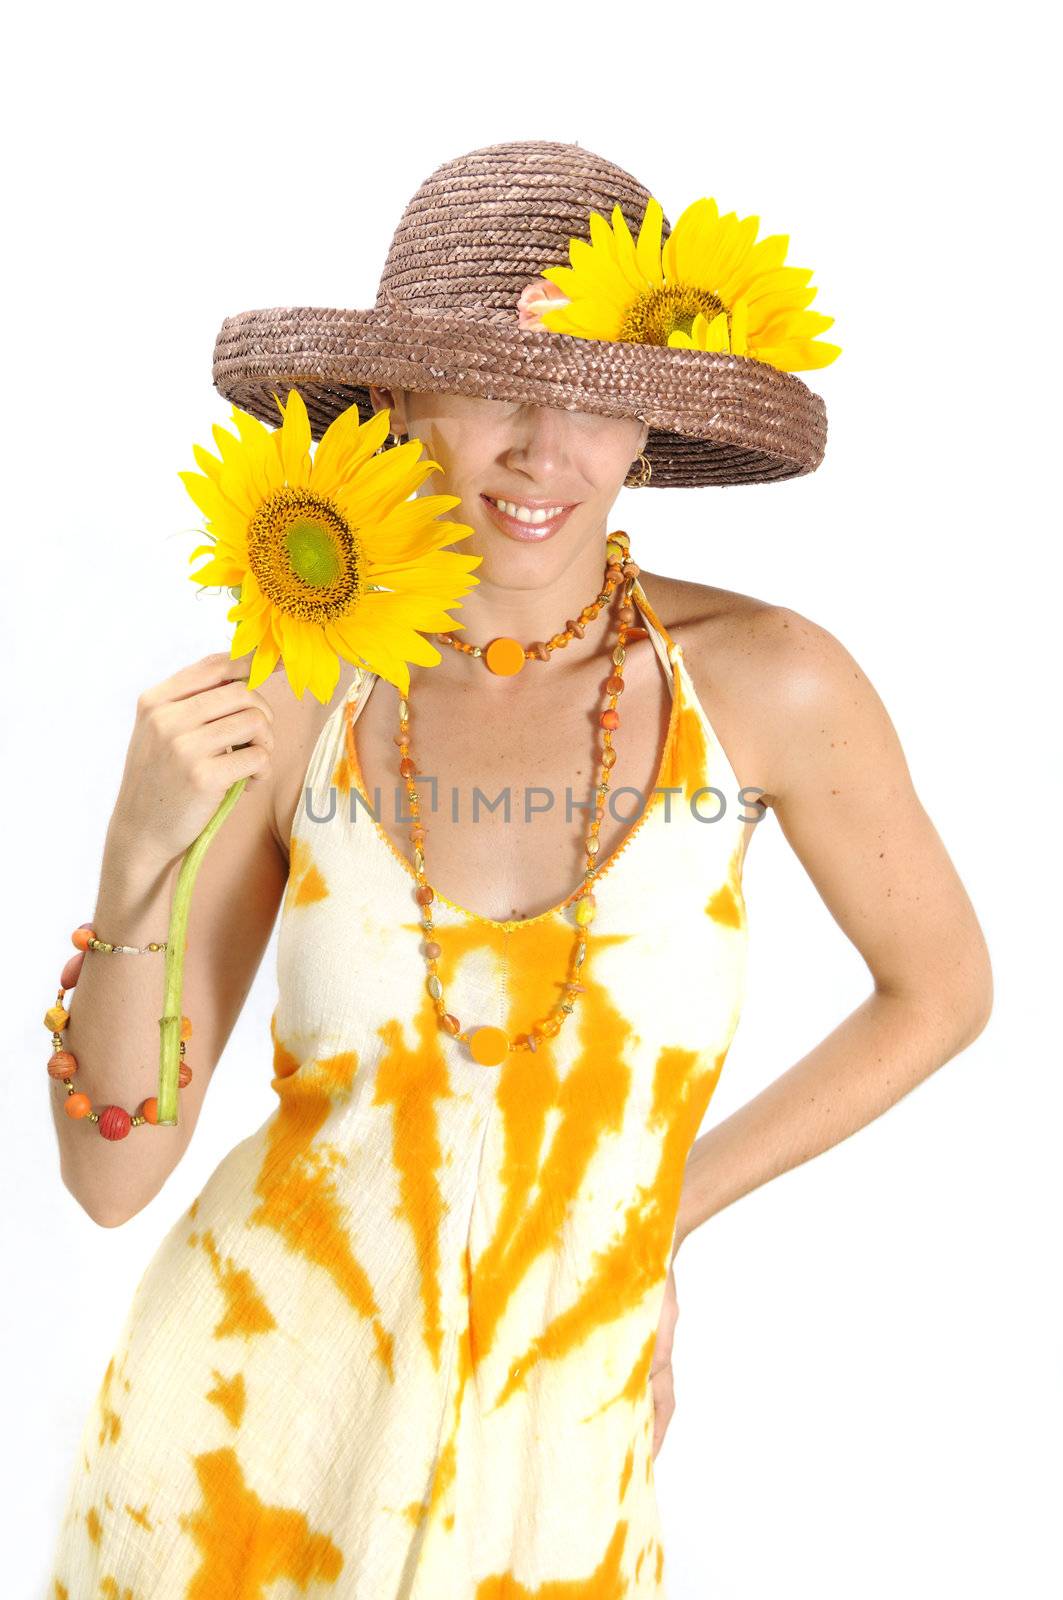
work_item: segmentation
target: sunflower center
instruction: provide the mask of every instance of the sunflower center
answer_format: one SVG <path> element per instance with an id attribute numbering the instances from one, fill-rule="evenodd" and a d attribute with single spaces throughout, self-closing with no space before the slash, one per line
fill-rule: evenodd
<path id="1" fill-rule="evenodd" d="M 713 292 L 690 285 L 663 285 L 643 295 L 627 309 L 618 337 L 622 340 L 667 346 L 669 333 L 681 331 L 689 336 L 695 316 L 702 312 L 710 322 L 725 309 L 722 301 Z"/>
<path id="2" fill-rule="evenodd" d="M 331 501 L 307 489 L 287 487 L 274 493 L 256 510 L 248 530 L 248 562 L 265 598 L 285 613 L 319 625 L 349 610 L 361 594 L 363 562 L 360 547 L 352 527 Z"/>
<path id="3" fill-rule="evenodd" d="M 334 545 L 328 535 L 317 523 L 305 518 L 300 518 L 289 526 L 284 537 L 293 573 L 313 587 L 320 587 L 333 583 L 341 569 L 341 563 Z"/>

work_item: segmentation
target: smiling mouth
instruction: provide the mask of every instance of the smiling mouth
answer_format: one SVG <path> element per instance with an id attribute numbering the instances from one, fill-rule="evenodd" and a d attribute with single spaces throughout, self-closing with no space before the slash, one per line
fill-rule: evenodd
<path id="1" fill-rule="evenodd" d="M 491 521 L 511 540 L 528 544 L 541 543 L 553 538 L 577 507 L 560 505 L 532 507 L 500 498 L 496 500 L 485 494 L 481 496 Z"/>
<path id="2" fill-rule="evenodd" d="M 555 521 L 565 512 L 574 508 L 572 503 L 539 501 L 531 502 L 509 500 L 484 494 L 483 498 L 512 519 L 529 525 L 536 526 Z"/>

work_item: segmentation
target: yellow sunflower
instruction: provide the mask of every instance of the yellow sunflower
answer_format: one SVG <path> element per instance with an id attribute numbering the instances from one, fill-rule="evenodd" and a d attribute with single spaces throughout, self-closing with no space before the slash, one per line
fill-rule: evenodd
<path id="1" fill-rule="evenodd" d="M 581 337 L 727 352 L 747 356 L 790 372 L 826 366 L 840 354 L 840 347 L 815 338 L 835 320 L 807 309 L 818 291 L 808 286 L 813 271 L 784 265 L 789 238 L 779 234 L 755 242 L 759 217 L 738 218 L 734 212 L 721 217 L 715 201 L 703 197 L 683 210 L 662 249 L 663 208 L 650 197 L 636 243 L 618 205 L 613 208 L 611 226 L 596 210 L 589 213 L 590 241 L 574 237 L 569 243 L 570 267 L 547 267 L 539 277 L 554 286 L 553 293 L 535 301 L 535 320 L 521 324 Z"/>
<path id="2" fill-rule="evenodd" d="M 194 502 L 208 519 L 207 534 L 215 543 L 197 547 L 189 560 L 210 552 L 212 559 L 189 576 L 200 585 L 239 586 L 239 601 L 227 615 L 237 626 L 230 651 L 233 659 L 255 651 L 247 686 L 254 689 L 268 677 L 281 658 L 297 699 L 307 689 L 325 705 L 338 682 L 340 657 L 390 680 L 405 694 L 409 688 L 409 661 L 437 666 L 442 654 L 417 630 L 454 631 L 464 626 L 446 612 L 478 581 L 470 571 L 484 559 L 443 549 L 473 533 L 468 525 L 435 519 L 461 502 L 453 495 L 415 496 L 414 491 L 440 463 L 420 458 L 423 446 L 416 438 L 378 455 L 391 423 L 386 409 L 362 425 L 355 405 L 333 420 L 311 456 L 311 428 L 303 398 L 292 388 L 285 406 L 275 394 L 283 425 L 273 430 L 233 406 L 236 435 L 216 425 L 213 430 L 221 460 L 197 445 L 192 449 L 202 473 L 179 473 Z"/>

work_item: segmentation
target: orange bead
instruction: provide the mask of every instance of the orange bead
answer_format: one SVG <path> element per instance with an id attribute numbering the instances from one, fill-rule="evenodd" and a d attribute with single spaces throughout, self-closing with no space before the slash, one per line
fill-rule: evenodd
<path id="1" fill-rule="evenodd" d="M 605 689 L 609 695 L 622 693 L 625 687 L 625 679 L 617 674 L 613 674 L 606 680 Z"/>
<path id="2" fill-rule="evenodd" d="M 509 676 L 519 673 L 525 665 L 525 650 L 518 640 L 507 636 L 500 636 L 489 643 L 482 657 L 488 669 L 497 675 Z"/>
<path id="3" fill-rule="evenodd" d="M 76 1073 L 78 1065 L 77 1058 L 69 1051 L 56 1051 L 48 1062 L 48 1072 L 51 1077 L 61 1080 L 68 1080 Z"/>
<path id="4" fill-rule="evenodd" d="M 147 1122 L 154 1125 L 158 1122 L 158 1104 L 156 1096 L 151 1096 L 144 1101 L 141 1109 L 141 1113 Z"/>
<path id="5" fill-rule="evenodd" d="M 481 1026 L 474 1031 L 469 1042 L 470 1052 L 476 1063 L 489 1066 L 500 1064 L 508 1056 L 509 1044 L 508 1036 L 502 1029 L 494 1026 Z"/>
<path id="6" fill-rule="evenodd" d="M 616 710 L 609 709 L 601 713 L 600 718 L 600 726 L 604 729 L 614 730 L 620 726 L 620 717 Z"/>
<path id="7" fill-rule="evenodd" d="M 58 986 L 65 991 L 74 987 L 78 980 L 85 957 L 85 952 L 78 952 L 69 959 L 63 966 Z"/>
<path id="8" fill-rule="evenodd" d="M 64 1102 L 64 1109 L 67 1115 L 73 1119 L 81 1119 L 87 1116 L 91 1110 L 91 1102 L 87 1095 L 80 1093 L 75 1093 L 68 1096 Z"/>
<path id="9" fill-rule="evenodd" d="M 405 758 L 399 762 L 399 771 L 401 776 L 408 778 L 415 776 L 417 771 L 416 764 L 412 759 Z"/>
<path id="10" fill-rule="evenodd" d="M 601 755 L 601 761 L 603 766 L 610 769 L 614 766 L 617 759 L 617 753 L 615 749 L 610 746 L 603 748 Z"/>
<path id="11" fill-rule="evenodd" d="M 82 925 L 72 933 L 72 942 L 78 950 L 84 952 L 88 949 L 89 941 L 95 937 L 94 931 L 90 925 Z"/>
<path id="12" fill-rule="evenodd" d="M 55 1032 L 65 1029 L 69 1021 L 69 1012 L 62 1006 L 57 1004 L 49 1009 L 44 1016 L 44 1024 L 50 1031 Z"/>
<path id="13" fill-rule="evenodd" d="M 461 1030 L 461 1025 L 459 1019 L 451 1013 L 445 1013 L 441 1019 L 441 1025 L 446 1032 L 453 1036 L 457 1036 Z"/>
<path id="14" fill-rule="evenodd" d="M 560 1022 L 552 1018 L 548 1018 L 543 1021 L 541 1025 L 541 1031 L 543 1035 L 550 1037 L 555 1036 L 560 1030 Z"/>
<path id="15" fill-rule="evenodd" d="M 423 906 L 428 905 L 434 900 L 434 892 L 430 886 L 426 884 L 418 886 L 415 892 L 415 898 L 419 904 Z"/>
<path id="16" fill-rule="evenodd" d="M 180 1039 L 185 1042 L 192 1037 L 192 1024 L 190 1018 L 182 1015 L 180 1029 Z"/>

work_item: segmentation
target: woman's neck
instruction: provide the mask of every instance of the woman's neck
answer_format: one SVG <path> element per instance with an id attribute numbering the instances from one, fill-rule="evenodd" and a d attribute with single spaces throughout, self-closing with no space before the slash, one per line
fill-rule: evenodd
<path id="1" fill-rule="evenodd" d="M 451 631 L 461 644 L 487 646 L 494 638 L 511 637 L 527 648 L 536 642 L 546 645 L 553 636 L 564 633 L 570 622 L 580 622 L 580 614 L 605 592 L 604 542 L 601 557 L 575 563 L 555 580 L 536 587 L 503 586 L 485 581 L 462 597 L 462 603 L 447 608 L 461 626 Z M 563 652 L 571 666 L 601 653 L 604 639 L 614 640 L 623 585 L 618 585 L 595 617 L 583 621 L 586 637 L 573 636 L 567 645 L 551 652 L 554 666 Z M 411 690 L 417 674 L 431 673 L 468 679 L 469 660 L 447 659 L 465 654 L 447 643 L 438 642 L 445 660 L 436 666 L 423 669 L 411 663 Z M 484 680 L 495 675 L 483 669 Z"/>

